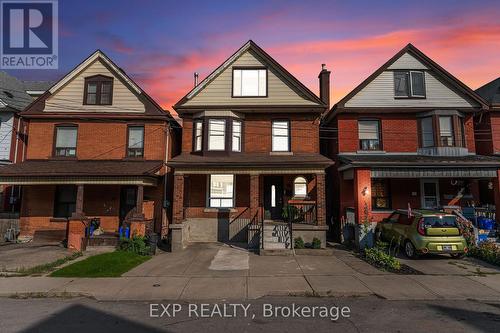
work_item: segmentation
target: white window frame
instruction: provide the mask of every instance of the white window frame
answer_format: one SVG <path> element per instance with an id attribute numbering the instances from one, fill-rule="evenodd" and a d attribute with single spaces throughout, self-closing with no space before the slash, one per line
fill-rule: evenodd
<path id="1" fill-rule="evenodd" d="M 267 68 L 233 68 L 232 79 L 232 97 L 267 97 L 268 82 L 267 75 L 268 77 Z M 257 82 L 256 93 L 245 92 L 249 89 L 245 89 L 244 80 L 245 72 L 257 72 Z"/>
<path id="2" fill-rule="evenodd" d="M 235 152 L 241 152 L 242 148 L 242 121 L 238 120 L 232 120 L 232 151 Z M 235 124 L 239 124 L 239 133 L 235 133 Z M 237 143 L 236 141 L 237 138 Z"/>
<path id="3" fill-rule="evenodd" d="M 194 134 L 193 149 L 196 153 L 197 152 L 201 151 L 203 148 L 203 122 L 200 120 L 195 120 L 194 123 Z M 199 137 L 199 142 L 198 140 Z"/>
<path id="4" fill-rule="evenodd" d="M 224 151 L 226 147 L 226 119 L 222 119 L 212 118 L 213 119 L 208 119 L 208 150 L 211 151 Z M 212 127 L 212 122 L 222 122 L 224 130 L 223 131 L 223 135 L 218 134 L 214 134 L 210 133 L 212 132 L 211 125 Z M 213 148 L 212 136 L 213 137 L 220 137 L 222 136 L 223 140 L 223 147 L 221 148 Z"/>
<path id="5" fill-rule="evenodd" d="M 299 176 L 295 178 L 293 184 L 293 191 L 294 197 L 299 198 L 303 198 L 307 197 L 308 191 L 307 192 L 307 187 L 308 183 L 306 178 L 302 176 Z M 304 184 L 305 186 L 305 193 L 297 193 L 297 190 L 296 185 L 298 185 L 298 184 Z M 303 180 L 304 182 L 301 181 L 300 183 L 297 181 L 299 180 Z"/>
<path id="6" fill-rule="evenodd" d="M 275 152 L 289 152 L 291 151 L 290 132 L 291 134 L 290 127 L 290 121 L 288 120 L 273 120 L 272 123 L 272 129 L 271 127 L 272 133 L 272 151 Z M 286 136 L 282 135 L 278 135 L 274 133 L 275 129 L 275 124 L 277 123 L 286 123 L 287 125 L 287 132 Z M 287 139 L 287 145 L 286 149 L 279 149 L 275 147 L 275 143 L 274 138 L 277 137 L 286 137 Z"/>
<path id="7" fill-rule="evenodd" d="M 425 71 L 415 70 L 396 70 L 393 72 L 406 73 L 407 73 L 408 83 L 408 95 L 406 96 L 400 96 L 396 95 L 396 92 L 394 87 L 393 86 L 394 92 L 394 98 L 398 99 L 403 98 L 426 98 L 426 92 L 425 75 Z M 417 95 L 413 93 L 412 77 L 412 73 L 418 73 L 422 74 L 423 82 L 424 95 Z M 393 76 L 393 81 L 394 79 L 394 74 Z"/>
<path id="8" fill-rule="evenodd" d="M 215 208 L 226 209 L 234 208 L 235 200 L 235 174 L 212 174 L 208 176 L 207 197 L 207 207 L 211 208 Z M 220 176 L 232 176 L 232 191 L 231 196 L 224 197 L 220 196 L 212 196 L 212 177 L 217 177 Z M 228 201 L 226 200 L 231 200 L 231 205 L 223 205 L 223 201 Z M 218 200 L 220 204 L 215 204 Z"/>

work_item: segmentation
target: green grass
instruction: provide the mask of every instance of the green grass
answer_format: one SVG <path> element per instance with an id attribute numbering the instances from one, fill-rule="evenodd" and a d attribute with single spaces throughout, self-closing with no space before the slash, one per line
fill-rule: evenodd
<path id="1" fill-rule="evenodd" d="M 72 264 L 55 271 L 50 275 L 53 277 L 117 277 L 151 258 L 150 256 L 143 256 L 130 252 L 116 251 L 113 252 L 96 255 Z"/>
<path id="2" fill-rule="evenodd" d="M 82 252 L 76 252 L 68 256 L 54 261 L 49 263 L 36 266 L 29 268 L 22 268 L 17 271 L 18 274 L 22 276 L 33 275 L 40 275 L 46 273 L 47 273 L 53 270 L 57 267 L 67 262 L 75 259 L 81 256 L 82 256 Z"/>

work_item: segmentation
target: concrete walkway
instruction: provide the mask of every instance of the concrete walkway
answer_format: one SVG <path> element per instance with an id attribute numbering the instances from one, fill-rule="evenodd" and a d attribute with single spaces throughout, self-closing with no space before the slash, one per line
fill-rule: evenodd
<path id="1" fill-rule="evenodd" d="M 326 296 L 353 296 L 376 295 L 385 299 L 396 300 L 475 299 L 480 300 L 500 300 L 500 274 L 489 274 L 471 275 L 467 272 L 461 275 L 397 275 L 380 271 L 346 251 L 332 249 L 333 256 L 259 256 L 241 249 L 219 244 L 198 244 L 178 253 L 162 253 L 118 278 L 72 278 L 22 277 L 0 278 L 0 296 L 89 296 L 101 300 L 209 300 L 254 299 L 266 296 L 311 295 Z M 454 266 L 448 264 L 445 258 L 441 265 Z"/>

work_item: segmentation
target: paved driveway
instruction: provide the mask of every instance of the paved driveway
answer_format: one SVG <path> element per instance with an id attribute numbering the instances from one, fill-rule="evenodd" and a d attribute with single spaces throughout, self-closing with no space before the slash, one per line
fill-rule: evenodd
<path id="1" fill-rule="evenodd" d="M 71 254 L 71 252 L 57 244 L 51 243 L 40 243 L 32 242 L 34 243 L 16 244 L 8 244 L 0 246 L 0 272 L 13 272 L 52 262 L 65 257 Z"/>

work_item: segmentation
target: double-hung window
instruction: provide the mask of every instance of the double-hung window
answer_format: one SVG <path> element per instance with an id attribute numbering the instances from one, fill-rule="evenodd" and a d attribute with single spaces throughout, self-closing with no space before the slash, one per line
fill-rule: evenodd
<path id="1" fill-rule="evenodd" d="M 55 147 L 55 156 L 62 157 L 76 157 L 77 137 L 77 126 L 57 126 L 55 130 L 56 131 L 55 136 L 56 134 Z"/>
<path id="2" fill-rule="evenodd" d="M 203 126 L 203 122 L 200 120 L 198 120 L 194 122 L 194 141 L 193 143 L 194 147 L 194 151 L 197 152 L 202 150 L 202 146 Z"/>
<path id="3" fill-rule="evenodd" d="M 222 119 L 209 119 L 208 128 L 208 150 L 217 150 L 221 151 L 225 150 L 225 138 L 226 120 Z"/>
<path id="4" fill-rule="evenodd" d="M 451 116 L 440 116 L 439 118 L 439 122 L 440 140 L 441 146 L 454 146 L 454 138 L 453 117 Z"/>
<path id="5" fill-rule="evenodd" d="M 281 121 L 272 121 L 272 151 L 277 152 L 286 152 L 290 151 L 289 121 L 285 121 L 279 120 Z"/>
<path id="6" fill-rule="evenodd" d="M 425 77 L 424 72 L 420 71 L 394 71 L 394 81 L 395 97 L 413 97 L 424 98 L 426 97 L 425 88 Z"/>
<path id="7" fill-rule="evenodd" d="M 208 199 L 209 207 L 220 208 L 229 208 L 233 207 L 234 197 L 234 175 L 230 174 L 221 174 L 217 175 L 215 174 L 209 176 L 209 197 Z"/>
<path id="8" fill-rule="evenodd" d="M 144 126 L 128 126 L 128 136 L 127 157 L 143 157 L 144 153 Z"/>
<path id="9" fill-rule="evenodd" d="M 89 105 L 112 105 L 112 96 L 113 78 L 101 75 L 97 75 L 91 77 L 85 78 L 85 89 L 84 104 Z"/>
<path id="10" fill-rule="evenodd" d="M 234 68 L 233 71 L 233 97 L 267 97 L 267 69 L 252 69 Z"/>
<path id="11" fill-rule="evenodd" d="M 380 133 L 380 125 L 378 120 L 358 120 L 358 126 L 359 146 L 360 150 L 381 150 Z"/>
<path id="12" fill-rule="evenodd" d="M 241 152 L 241 147 L 242 141 L 241 143 L 242 129 L 242 125 L 241 121 L 236 120 L 232 120 L 232 151 L 237 152 Z"/>
<path id="13" fill-rule="evenodd" d="M 431 117 L 424 117 L 426 118 L 422 118 L 420 122 L 421 126 L 422 143 L 422 147 L 431 147 L 435 146 L 434 137 L 433 122 L 433 118 Z"/>

